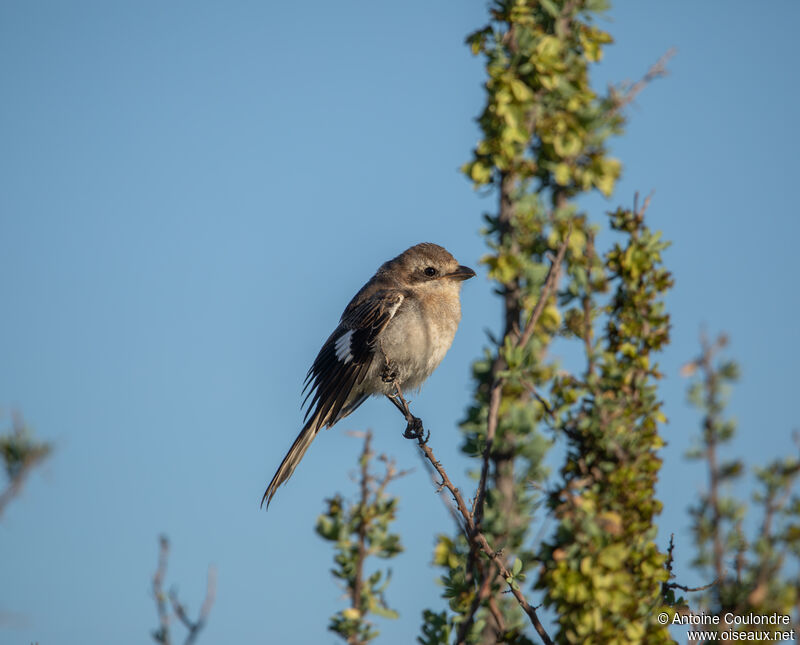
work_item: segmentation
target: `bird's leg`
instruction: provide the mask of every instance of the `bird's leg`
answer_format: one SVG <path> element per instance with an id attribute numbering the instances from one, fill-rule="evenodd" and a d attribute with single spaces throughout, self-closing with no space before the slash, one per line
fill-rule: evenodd
<path id="1" fill-rule="evenodd" d="M 410 411 L 409 405 L 404 396 L 397 380 L 398 376 L 398 371 L 395 365 L 386 355 L 381 344 L 381 348 L 384 358 L 384 365 L 381 372 L 381 378 L 383 382 L 394 386 L 395 392 L 391 394 L 386 394 L 387 398 L 394 404 L 403 415 L 407 422 L 407 426 L 403 436 L 410 439 L 416 439 L 422 443 L 426 443 L 428 439 L 425 435 L 422 420 L 414 416 Z"/>
<path id="2" fill-rule="evenodd" d="M 407 427 L 403 434 L 404 438 L 416 439 L 423 443 L 427 442 L 428 437 L 425 437 L 425 433 L 422 420 L 414 416 L 410 411 L 409 405 L 405 398 L 399 385 L 395 379 L 391 379 L 390 382 L 394 385 L 395 393 L 386 395 L 393 404 L 400 410 L 407 422 Z"/>
<path id="3" fill-rule="evenodd" d="M 395 383 L 398 375 L 397 371 L 393 363 L 384 355 L 384 366 L 381 373 L 381 378 L 384 383 Z"/>
<path id="4" fill-rule="evenodd" d="M 405 408 L 403 406 L 397 399 L 395 395 L 386 394 L 386 396 L 405 417 L 407 413 Z"/>

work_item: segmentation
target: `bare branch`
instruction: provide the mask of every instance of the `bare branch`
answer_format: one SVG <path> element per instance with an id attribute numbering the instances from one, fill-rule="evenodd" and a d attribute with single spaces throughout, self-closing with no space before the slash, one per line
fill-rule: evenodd
<path id="1" fill-rule="evenodd" d="M 497 378 L 493 383 L 490 395 L 487 424 L 486 444 L 483 450 L 481 472 L 478 487 L 472 510 L 478 525 L 482 522 L 483 512 L 490 460 L 499 416 L 499 408 L 502 397 L 502 388 L 505 380 Z M 494 364 L 504 363 L 499 355 Z M 497 370 L 493 369 L 493 374 L 500 370 L 503 366 L 498 366 Z"/>
<path id="2" fill-rule="evenodd" d="M 452 500 L 446 496 L 440 496 L 451 517 L 459 530 L 469 542 L 469 537 L 463 524 L 462 519 Z M 426 468 L 431 478 L 431 480 L 437 488 L 436 493 L 440 493 L 444 485 L 439 480 L 435 471 L 429 462 L 421 452 L 420 457 Z"/>
<path id="3" fill-rule="evenodd" d="M 454 498 L 456 505 L 464 520 L 468 530 L 473 539 L 488 558 L 495 563 L 501 576 L 507 580 L 512 578 L 511 572 L 507 568 L 500 554 L 493 549 L 481 531 L 476 531 L 471 514 L 458 488 L 453 485 L 441 463 L 436 459 L 429 445 L 419 438 L 418 445 L 426 457 L 440 476 L 445 486 Z M 518 587 L 509 582 L 509 588 L 521 607 L 525 611 L 545 645 L 552 645 L 552 641 L 541 623 L 535 610 L 528 602 Z"/>
<path id="4" fill-rule="evenodd" d="M 550 267 L 540 296 L 529 320 L 526 325 L 522 335 L 517 343 L 518 347 L 524 347 L 529 341 L 535 329 L 537 323 L 557 282 L 561 265 L 565 256 L 572 230 L 572 223 L 570 222 L 568 230 L 555 258 Z"/>
<path id="5" fill-rule="evenodd" d="M 694 588 L 692 588 L 673 582 L 668 582 L 674 578 L 673 568 L 674 560 L 674 533 L 671 533 L 667 554 L 666 568 L 668 573 L 668 581 L 663 583 L 663 590 L 672 589 L 679 589 L 685 592 L 696 592 L 708 589 L 719 582 L 719 578 L 706 585 Z"/>
<path id="6" fill-rule="evenodd" d="M 583 327 L 582 334 L 587 362 L 586 375 L 587 382 L 594 371 L 593 333 L 592 312 L 592 298 L 590 294 L 590 289 L 587 289 L 582 298 L 583 322 Z M 585 254 L 590 266 L 595 257 L 594 240 L 594 233 L 587 235 Z"/>
<path id="7" fill-rule="evenodd" d="M 159 537 L 159 553 L 157 569 L 152 580 L 152 586 L 157 608 L 159 620 L 159 629 L 152 633 L 155 641 L 164 645 L 170 645 L 169 624 L 170 622 L 168 608 L 166 600 L 166 595 L 163 589 L 163 583 L 166 572 L 169 548 L 169 542 L 167 537 L 163 535 Z"/>
<path id="8" fill-rule="evenodd" d="M 667 560 L 665 565 L 668 575 L 667 581 L 668 581 L 674 578 L 673 570 L 674 558 L 673 551 L 674 553 L 674 533 L 670 533 L 670 539 L 667 554 Z"/>
<path id="9" fill-rule="evenodd" d="M 500 609 L 497 604 L 495 596 L 490 596 L 488 603 L 488 607 L 491 614 L 495 622 L 498 627 L 499 632 L 502 633 L 506 630 L 504 617 Z"/>
<path id="10" fill-rule="evenodd" d="M 196 621 L 192 621 L 188 616 L 187 609 L 180 603 L 176 592 L 172 590 L 169 595 L 175 614 L 187 629 L 188 633 L 183 645 L 192 645 L 195 641 L 199 633 L 205 625 L 209 614 L 214 602 L 216 593 L 216 568 L 212 566 L 208 569 L 206 595 L 197 619 Z"/>
<path id="11" fill-rule="evenodd" d="M 527 600 L 517 585 L 513 584 L 513 576 L 506 566 L 500 552 L 494 550 L 481 531 L 477 529 L 472 514 L 458 488 L 454 486 L 441 463 L 435 456 L 431 448 L 427 443 L 422 422 L 419 418 L 413 416 L 399 386 L 394 382 L 396 393 L 393 398 L 396 402 L 397 407 L 402 411 L 408 423 L 408 427 L 405 436 L 409 438 L 414 438 L 418 441 L 418 445 L 424 455 L 441 479 L 441 485 L 448 489 L 464 522 L 467 533 L 470 537 L 470 544 L 474 543 L 495 565 L 522 609 L 528 616 L 532 624 L 545 645 L 552 645 L 552 641 L 539 619 L 535 609 Z M 409 436 L 408 428 L 412 428 L 416 431 L 413 437 Z"/>
<path id="12" fill-rule="evenodd" d="M 159 628 L 151 633 L 156 642 L 165 645 L 171 645 L 170 626 L 171 619 L 167 597 L 169 599 L 173 613 L 187 629 L 188 633 L 184 645 L 192 645 L 206 623 L 215 599 L 216 591 L 216 567 L 209 567 L 207 578 L 206 594 L 197 619 L 191 620 L 185 607 L 178 599 L 177 593 L 173 588 L 168 594 L 164 592 L 164 580 L 167 567 L 169 551 L 169 539 L 163 534 L 159 539 L 159 550 L 158 565 L 152 580 L 152 584 L 159 620 Z"/>
<path id="13" fill-rule="evenodd" d="M 613 106 L 612 113 L 616 113 L 634 101 L 638 94 L 651 82 L 668 74 L 667 63 L 678 51 L 674 48 L 670 48 L 651 66 L 643 77 L 634 83 L 623 84 L 621 88 L 609 87 L 609 93 L 613 101 Z"/>

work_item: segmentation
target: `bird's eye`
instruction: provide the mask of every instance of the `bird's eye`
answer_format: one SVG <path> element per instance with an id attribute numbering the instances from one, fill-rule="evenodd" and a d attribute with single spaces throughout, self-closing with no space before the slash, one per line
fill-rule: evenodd
<path id="1" fill-rule="evenodd" d="M 429 277 L 433 277 L 437 274 L 437 270 L 433 267 L 428 266 L 424 270 L 424 274 Z"/>

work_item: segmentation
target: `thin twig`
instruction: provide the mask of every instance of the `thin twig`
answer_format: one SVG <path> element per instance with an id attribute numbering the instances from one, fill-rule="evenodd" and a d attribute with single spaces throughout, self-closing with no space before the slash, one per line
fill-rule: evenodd
<path id="1" fill-rule="evenodd" d="M 208 569 L 206 595 L 198 616 L 197 620 L 193 621 L 189 618 L 187 610 L 179 600 L 174 589 L 167 594 L 164 591 L 164 580 L 167 568 L 169 549 L 169 542 L 167 537 L 163 535 L 159 539 L 159 553 L 157 569 L 153 577 L 152 583 L 159 619 L 159 628 L 152 633 L 154 640 L 163 645 L 171 645 L 170 626 L 170 615 L 167 600 L 168 597 L 174 614 L 186 628 L 188 633 L 183 645 L 192 645 L 205 625 L 214 602 L 216 591 L 216 570 L 213 566 Z"/>
<path id="2" fill-rule="evenodd" d="M 481 470 L 477 491 L 473 502 L 472 513 L 474 524 L 473 531 L 480 531 L 482 522 L 490 463 L 499 417 L 499 409 L 502 398 L 502 390 L 506 381 L 503 377 L 495 376 L 490 393 L 487 426 L 486 441 L 483 452 Z M 565 256 L 572 230 L 571 221 L 567 233 L 549 269 L 539 298 L 523 331 L 517 338 L 516 347 L 524 347 L 529 341 L 556 285 L 563 260 Z M 506 363 L 499 350 L 494 360 L 491 373 L 495 375 L 505 369 Z M 471 573 L 476 555 L 477 542 L 470 539 L 470 550 L 467 561 L 467 571 Z M 551 413 L 549 406 L 540 399 L 547 411 Z"/>
<path id="3" fill-rule="evenodd" d="M 717 421 L 716 416 L 719 405 L 719 387 L 717 375 L 712 366 L 712 360 L 716 351 L 726 343 L 724 337 L 712 345 L 703 333 L 701 339 L 702 353 L 698 361 L 703 370 L 705 378 L 706 406 L 708 412 L 703 423 L 705 431 L 706 455 L 709 465 L 709 503 L 712 513 L 713 557 L 715 574 L 718 580 L 723 580 L 725 575 L 724 562 L 724 548 L 722 535 L 720 529 L 721 513 L 719 498 L 720 473 L 716 454 L 717 438 L 714 427 Z"/>
<path id="4" fill-rule="evenodd" d="M 678 51 L 674 48 L 670 48 L 652 65 L 641 79 L 627 87 L 623 87 L 621 91 L 615 88 L 610 88 L 610 93 L 615 103 L 611 113 L 616 113 L 634 101 L 637 95 L 651 82 L 668 74 L 667 63 Z"/>
<path id="5" fill-rule="evenodd" d="M 501 576 L 505 579 L 512 578 L 512 574 L 507 568 L 500 554 L 493 549 L 482 532 L 475 530 L 475 526 L 470 512 L 458 488 L 453 485 L 441 463 L 437 460 L 430 446 L 419 439 L 418 444 L 420 448 L 441 478 L 445 486 L 454 498 L 457 507 L 465 521 L 466 526 L 472 537 L 486 556 L 495 563 Z M 529 617 L 535 629 L 540 636 L 545 645 L 552 645 L 552 641 L 541 623 L 535 610 L 528 602 L 520 590 L 510 583 L 506 583 L 521 607 Z"/>
<path id="6" fill-rule="evenodd" d="M 153 634 L 155 641 L 166 645 L 170 645 L 169 624 L 169 614 L 166 599 L 166 595 L 163 590 L 163 583 L 167 565 L 169 548 L 169 542 L 166 536 L 162 535 L 159 539 L 159 553 L 157 569 L 153 577 L 152 586 L 156 602 L 158 617 L 159 615 L 159 629 Z"/>
<path id="7" fill-rule="evenodd" d="M 551 419 L 555 420 L 555 414 L 549 402 L 541 396 L 536 387 L 531 383 L 525 380 L 521 380 L 522 385 L 533 395 L 542 406 L 544 410 Z"/>
<path id="8" fill-rule="evenodd" d="M 380 454 L 377 459 L 385 464 L 385 473 L 382 479 L 377 482 L 377 487 L 375 491 L 374 498 L 379 500 L 383 495 L 386 488 L 390 482 L 403 477 L 413 472 L 413 469 L 408 469 L 400 471 L 397 471 L 395 459 L 390 459 L 384 454 Z"/>
<path id="9" fill-rule="evenodd" d="M 497 567 L 499 573 L 507 583 L 510 591 L 526 614 L 545 645 L 552 645 L 552 641 L 543 626 L 535 610 L 529 603 L 517 585 L 513 585 L 513 576 L 506 566 L 500 552 L 493 549 L 482 532 L 476 529 L 472 514 L 458 488 L 454 486 L 441 463 L 435 456 L 425 437 L 421 420 L 411 414 L 407 402 L 404 398 L 400 389 L 395 382 L 396 390 L 396 396 L 405 412 L 406 419 L 410 425 L 415 421 L 420 431 L 416 438 L 419 448 L 433 467 L 441 479 L 441 483 L 451 494 L 458 510 L 462 517 L 471 543 L 474 542 L 479 548 Z"/>
<path id="10" fill-rule="evenodd" d="M 469 542 L 469 537 L 464 526 L 460 514 L 449 497 L 440 495 L 439 498 L 442 500 L 458 529 Z M 442 488 L 442 484 L 439 480 L 435 471 L 429 462 L 422 453 L 418 453 L 426 469 L 430 476 L 431 480 L 437 488 L 436 492 L 440 493 Z"/>
<path id="11" fill-rule="evenodd" d="M 662 595 L 666 595 L 666 592 L 669 587 L 669 580 L 674 578 L 673 568 L 674 560 L 674 533 L 671 533 L 667 554 L 667 560 L 665 565 L 668 575 L 667 580 L 662 585 Z"/>
<path id="12" fill-rule="evenodd" d="M 765 510 L 759 537 L 759 541 L 770 545 L 770 548 L 774 549 L 777 557 L 775 561 L 762 561 L 760 564 L 754 589 L 765 589 L 769 578 L 781 568 L 786 552 L 776 547 L 772 526 L 776 515 L 780 514 L 793 491 L 792 489 L 793 479 L 800 467 L 800 462 L 797 463 L 792 471 L 784 471 L 783 475 L 788 479 L 784 482 L 783 494 L 779 496 L 780 488 L 768 487 L 763 503 Z"/>
<path id="13" fill-rule="evenodd" d="M 639 200 L 639 193 L 637 190 L 634 194 L 634 207 L 633 211 L 635 215 L 639 218 L 643 218 L 656 191 L 652 190 L 645 198 L 640 209 L 638 204 Z"/>
<path id="14" fill-rule="evenodd" d="M 705 585 L 698 587 L 692 588 L 676 583 L 668 583 L 666 587 L 672 588 L 676 588 L 686 592 L 696 592 L 706 590 L 710 588 L 720 581 L 716 579 L 711 582 Z"/>
<path id="15" fill-rule="evenodd" d="M 570 222 L 568 230 L 555 258 L 550 267 L 542 290 L 542 293 L 533 311 L 517 344 L 518 347 L 523 347 L 527 344 L 535 329 L 537 323 L 557 282 L 561 265 L 565 256 L 571 235 L 572 229 L 572 222 Z"/>
<path id="16" fill-rule="evenodd" d="M 496 376 L 491 387 L 487 424 L 486 444 L 484 448 L 479 484 L 473 508 L 476 525 L 480 526 L 482 520 L 490 458 L 499 417 L 499 409 L 502 398 L 502 389 L 506 379 Z M 525 327 L 517 342 L 517 347 L 524 347 L 529 341 L 541 316 L 555 286 L 562 263 L 566 253 L 572 229 L 572 223 L 547 274 L 541 294 Z M 505 363 L 498 350 L 498 354 L 493 365 L 492 373 L 496 374 L 505 368 Z"/>
<path id="17" fill-rule="evenodd" d="M 706 590 L 719 582 L 719 578 L 710 583 L 699 587 L 693 588 L 673 582 L 665 582 L 663 586 L 664 590 L 669 589 L 679 589 L 685 592 L 696 592 Z M 674 533 L 671 533 L 669 545 L 668 547 L 666 567 L 668 574 L 668 580 L 674 578 L 673 568 L 674 560 L 673 554 L 674 550 Z"/>
<path id="18" fill-rule="evenodd" d="M 181 621 L 187 629 L 188 633 L 183 645 L 192 645 L 195 641 L 200 631 L 202 630 L 206 623 L 215 599 L 216 589 L 216 568 L 212 566 L 208 569 L 206 595 L 197 619 L 196 621 L 192 621 L 188 616 L 186 609 L 179 601 L 177 597 L 177 593 L 173 590 L 169 594 L 174 613 Z"/>
<path id="19" fill-rule="evenodd" d="M 474 597 L 465 620 L 460 623 L 457 634 L 456 643 L 459 645 L 466 645 L 466 639 L 474 621 L 474 617 L 483 602 L 490 596 L 491 584 L 495 572 L 490 564 L 490 571 L 484 575 L 482 582 Z"/>
<path id="20" fill-rule="evenodd" d="M 488 603 L 487 602 L 489 610 L 492 615 L 500 633 L 506 632 L 505 621 L 504 617 L 497 604 L 496 600 L 494 596 L 490 596 Z"/>
<path id="21" fill-rule="evenodd" d="M 594 372 L 593 330 L 592 317 L 592 299 L 590 293 L 592 287 L 591 278 L 582 299 L 583 319 L 583 333 L 582 333 L 587 361 L 586 377 L 587 383 Z M 594 234 L 590 232 L 587 238 L 585 254 L 589 268 L 589 275 L 591 275 L 591 265 L 595 258 L 594 239 Z"/>
<path id="22" fill-rule="evenodd" d="M 479 526 L 482 521 L 490 460 L 499 417 L 499 408 L 502 397 L 502 390 L 504 379 L 496 378 L 491 388 L 488 413 L 486 442 L 482 457 L 481 473 L 472 511 Z M 496 363 L 505 362 L 498 356 Z M 493 367 L 493 374 L 504 368 L 499 367 L 496 371 Z"/>
<path id="23" fill-rule="evenodd" d="M 363 579 L 363 567 L 366 556 L 366 536 L 367 524 L 365 515 L 369 500 L 369 461 L 372 455 L 371 449 L 372 431 L 367 431 L 360 460 L 360 491 L 361 495 L 359 513 L 360 519 L 358 529 L 358 548 L 355 575 L 351 598 L 351 607 L 361 615 L 361 599 Z M 358 634 L 354 633 L 348 642 L 353 643 L 359 643 Z"/>
<path id="24" fill-rule="evenodd" d="M 742 520 L 740 519 L 736 525 L 736 530 L 738 538 L 738 544 L 735 558 L 736 578 L 737 583 L 741 584 L 742 580 L 742 573 L 744 569 L 747 544 L 744 535 L 742 527 Z"/>

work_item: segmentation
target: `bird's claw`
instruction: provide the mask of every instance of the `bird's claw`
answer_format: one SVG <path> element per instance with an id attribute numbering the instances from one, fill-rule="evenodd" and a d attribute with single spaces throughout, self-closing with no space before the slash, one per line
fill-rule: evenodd
<path id="1" fill-rule="evenodd" d="M 384 383 L 393 383 L 396 381 L 398 374 L 392 363 L 387 362 L 384 366 L 381 373 L 381 378 Z"/>
<path id="2" fill-rule="evenodd" d="M 430 433 L 425 438 L 425 430 L 423 426 L 422 420 L 416 417 L 412 417 L 407 426 L 403 434 L 404 438 L 420 440 L 423 443 L 427 443 Z"/>

